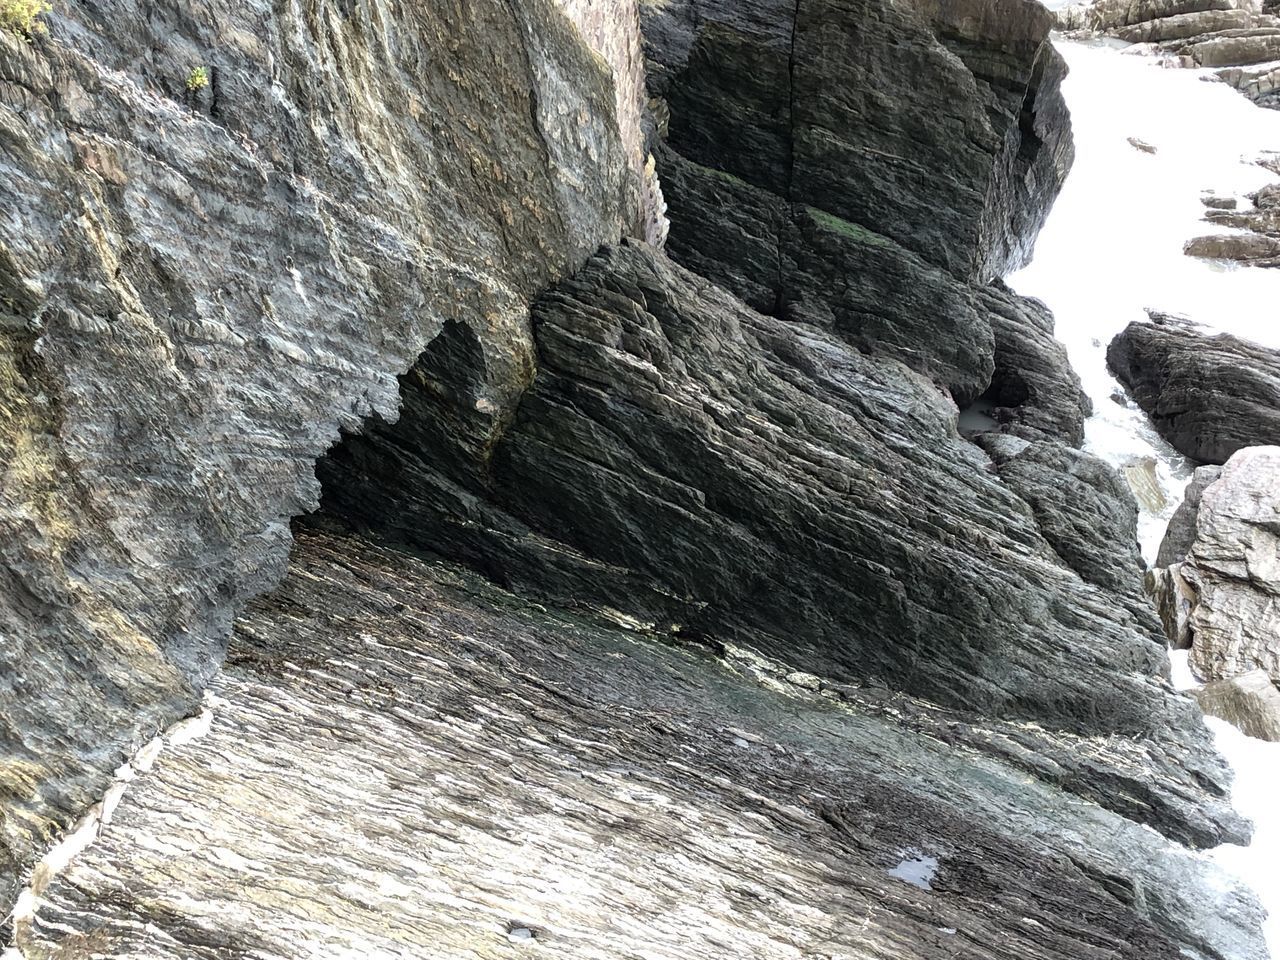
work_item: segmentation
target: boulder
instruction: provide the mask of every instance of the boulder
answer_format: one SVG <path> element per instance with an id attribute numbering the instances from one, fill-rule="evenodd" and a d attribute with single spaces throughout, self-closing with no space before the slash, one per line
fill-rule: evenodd
<path id="1" fill-rule="evenodd" d="M 1212 11 L 1221 12 L 1234 10 L 1237 5 L 1233 0 L 1098 0 L 1089 9 L 1089 24 L 1095 30 L 1109 31 L 1132 25 Z"/>
<path id="2" fill-rule="evenodd" d="M 1073 156 L 1067 114 L 1058 86 L 1066 68 L 1048 40 L 1053 18 L 1040 5 L 1019 0 L 967 0 L 963 2 L 864 0 L 772 0 L 744 5 L 730 0 L 669 0 L 643 6 L 650 93 L 660 103 L 667 145 L 685 160 L 735 177 L 786 202 L 818 209 L 836 220 L 886 238 L 962 279 L 991 280 L 1028 259 L 1031 244 Z"/>
<path id="3" fill-rule="evenodd" d="M 1193 238 L 1184 245 L 1184 251 L 1187 255 L 1208 259 L 1232 260 L 1259 266 L 1280 266 L 1280 238 L 1252 233 L 1216 234 Z"/>
<path id="4" fill-rule="evenodd" d="M 1222 473 L 1222 466 L 1208 465 L 1196 468 L 1190 481 L 1185 488 L 1183 499 L 1171 517 L 1159 548 L 1156 563 L 1159 568 L 1183 561 L 1191 550 L 1196 536 L 1200 502 L 1204 490 L 1219 479 Z"/>
<path id="5" fill-rule="evenodd" d="M 1265 670 L 1257 669 L 1230 679 L 1214 681 L 1195 691 L 1194 696 L 1206 714 L 1225 720 L 1238 728 L 1248 736 L 1267 741 L 1280 741 L 1280 691 Z"/>
<path id="6" fill-rule="evenodd" d="M 1266 670 L 1273 680 L 1280 680 L 1280 447 L 1257 447 L 1239 451 L 1224 465 L 1221 477 L 1201 493 L 1195 539 L 1184 566 L 1184 576 L 1190 575 L 1196 591 L 1196 601 L 1189 618 L 1192 637 L 1191 664 L 1198 675 L 1207 680 L 1233 678 L 1256 669 Z"/>
<path id="7" fill-rule="evenodd" d="M 1151 323 L 1132 323 L 1113 340 L 1107 350 L 1108 366 L 1151 419 L 1154 426 L 1180 453 L 1203 463 L 1221 464 L 1243 447 L 1280 443 L 1280 354 L 1228 334 L 1213 335 L 1181 318 L 1152 312 Z"/>

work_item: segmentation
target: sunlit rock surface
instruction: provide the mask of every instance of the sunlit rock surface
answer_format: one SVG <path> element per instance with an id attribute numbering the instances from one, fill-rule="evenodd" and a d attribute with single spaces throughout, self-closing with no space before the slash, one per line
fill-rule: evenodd
<path id="1" fill-rule="evenodd" d="M 150 960 L 320 956 L 490 958 L 541 952 L 568 958 L 910 957 L 1177 958 L 1183 945 L 1204 957 L 1262 958 L 1252 934 L 1257 908 L 1212 867 L 1123 818 L 1063 796 L 1025 773 L 952 741 L 965 728 L 906 698 L 821 681 L 732 649 L 711 650 L 532 606 L 447 565 L 416 560 L 347 536 L 302 531 L 288 576 L 278 592 L 255 603 L 239 624 L 225 671 L 214 680 L 215 716 L 208 736 L 162 753 L 153 772 L 133 784 L 101 839 L 50 886 L 36 916 L 19 924 L 19 944 L 31 960 L 99 955 Z M 926 882 L 902 865 L 932 863 Z"/>

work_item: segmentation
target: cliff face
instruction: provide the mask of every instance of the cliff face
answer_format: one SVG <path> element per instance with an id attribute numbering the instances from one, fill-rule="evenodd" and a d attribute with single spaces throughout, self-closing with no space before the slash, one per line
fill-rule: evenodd
<path id="1" fill-rule="evenodd" d="M 1070 134 L 1045 12 L 1024 0 L 620 4 L 474 3 L 332 2 L 307 7 L 131 5 L 117 14 L 72 2 L 46 42 L 6 41 L 2 208 L 31 227 L 0 246 L 9 310 L 3 557 L 1 684 L 6 891 L 50 832 L 97 796 L 126 749 L 190 706 L 221 660 L 230 617 L 282 573 L 291 517 L 315 505 L 317 458 L 341 429 L 344 440 L 317 464 L 324 511 L 295 553 L 286 584 L 246 613 L 216 690 L 211 750 L 186 743 L 127 795 L 97 849 L 62 877 L 43 872 L 15 927 L 27 955 L 284 956 L 354 950 L 390 956 L 501 955 L 513 940 L 544 939 L 565 956 L 659 955 L 731 955 L 716 925 L 735 919 L 761 954 L 948 955 L 957 941 L 988 955 L 1258 957 L 1255 902 L 1183 850 L 1246 837 L 1197 708 L 1169 688 L 1158 623 L 1141 593 L 1132 499 L 1111 471 L 1078 449 L 1086 405 L 1044 308 L 992 280 L 1024 257 L 1070 163 Z M 957 408 L 973 402 L 987 426 L 961 434 Z M 703 902 L 722 889 L 748 891 L 722 913 Z M 207 60 L 210 86 L 186 90 L 190 66 Z M 651 99 L 642 114 L 641 23 Z M 601 901 L 642 927 L 603 919 Z"/>
<path id="2" fill-rule="evenodd" d="M 641 186 L 638 40 L 634 29 L 579 31 L 552 3 L 496 1 L 424 7 L 334 2 L 285 9 L 263 3 L 60 5 L 49 36 L 32 44 L 0 32 L 0 208 L 8 225 L 0 246 L 0 741 L 0 890 L 3 903 L 32 851 L 102 791 L 102 775 L 155 730 L 188 709 L 221 658 L 234 612 L 281 576 L 289 546 L 288 520 L 317 503 L 313 463 L 344 427 L 355 428 L 372 412 L 395 416 L 397 376 L 448 321 L 471 329 L 484 358 L 478 405 L 499 410 L 529 381 L 534 364 L 527 300 L 605 241 L 647 229 Z M 190 92 L 185 81 L 194 65 L 207 65 L 208 87 Z"/>

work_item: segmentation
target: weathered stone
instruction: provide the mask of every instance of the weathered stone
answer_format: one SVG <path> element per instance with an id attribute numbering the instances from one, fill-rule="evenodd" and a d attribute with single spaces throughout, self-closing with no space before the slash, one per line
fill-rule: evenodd
<path id="1" fill-rule="evenodd" d="M 1246 31 L 1227 31 L 1221 34 L 1194 41 L 1181 48 L 1180 52 L 1193 60 L 1196 65 L 1204 67 L 1224 67 L 1250 65 L 1280 59 L 1280 30 L 1266 29 Z"/>
<path id="2" fill-rule="evenodd" d="M 1214 681 L 1195 691 L 1194 696 L 1206 714 L 1225 720 L 1238 728 L 1248 736 L 1269 741 L 1280 741 L 1280 692 L 1265 670 L 1258 669 L 1230 679 Z"/>
<path id="3" fill-rule="evenodd" d="M 1263 669 L 1275 680 L 1280 680 L 1280 447 L 1256 447 L 1235 453 L 1223 468 L 1221 477 L 1203 491 L 1199 507 L 1196 538 L 1184 567 L 1193 572 L 1197 598 L 1189 619 L 1192 636 L 1191 666 L 1204 679 L 1233 678 L 1255 669 Z"/>
<path id="4" fill-rule="evenodd" d="M 640 187 L 638 58 L 610 73 L 626 42 L 594 52 L 553 2 L 412 5 L 391 17 L 380 5 L 329 0 L 294 6 L 221 0 L 209 4 L 65 1 L 50 18 L 50 35 L 31 42 L 0 30 L 0 303 L 0 917 L 6 914 L 23 863 L 104 790 L 109 771 L 157 729 L 189 709 L 222 657 L 233 613 L 281 574 L 290 542 L 287 520 L 315 504 L 314 458 L 372 411 L 393 417 L 398 399 L 395 379 L 449 318 L 469 327 L 485 360 L 479 401 L 497 410 L 528 381 L 533 353 L 527 299 L 605 241 L 646 226 Z M 189 91 L 185 80 L 195 64 L 207 65 L 208 87 Z"/>
<path id="5" fill-rule="evenodd" d="M 1050 729 L 1137 735 L 1151 751 L 1143 772 L 1097 768 L 1064 778 L 1063 785 L 1197 844 L 1232 832 L 1222 809 L 1191 807 L 1169 789 L 1190 757 L 1198 757 L 1200 785 L 1218 778 L 1206 734 L 1159 680 L 1167 669 L 1157 623 L 1141 592 L 1134 539 L 1135 506 L 1122 482 L 1095 460 L 1056 443 L 997 438 L 1019 447 L 989 474 L 987 457 L 955 434 L 953 408 L 928 383 L 895 361 L 865 357 L 816 327 L 757 314 L 726 293 L 638 245 L 605 250 L 536 305 L 540 371 L 496 445 L 462 443 L 476 356 L 464 327 L 450 327 L 404 380 L 402 417 L 349 439 L 319 466 L 326 508 L 382 535 L 464 560 L 506 586 L 561 602 L 607 607 L 664 631 L 751 647 L 817 677 L 880 684 L 982 717 L 1020 717 Z M 1055 755 L 1054 764 L 1078 769 L 1079 758 Z"/>
<path id="6" fill-rule="evenodd" d="M 1132 43 L 1155 42 L 1191 38 L 1218 31 L 1250 27 L 1253 16 L 1249 10 L 1215 9 L 1180 14 L 1148 20 L 1115 28 L 1113 33 L 1119 38 Z"/>
<path id="7" fill-rule="evenodd" d="M 1183 574 L 1183 563 L 1177 562 L 1148 571 L 1146 583 L 1171 647 L 1176 650 L 1190 649 L 1193 639 L 1190 622 L 1191 613 L 1195 605 L 1197 595 L 1195 586 Z"/>
<path id="8" fill-rule="evenodd" d="M 772 0 L 746 5 L 725 1 L 666 0 L 645 6 L 643 19 L 652 95 L 663 102 L 669 146 L 687 160 L 735 176 L 790 203 L 819 208 L 838 219 L 883 236 L 963 278 L 990 279 L 1027 260 L 1031 242 L 1071 161 L 1069 126 L 1058 86 L 1065 67 L 1047 39 L 1052 17 L 1038 5 L 1017 0 L 893 3 L 883 0 Z"/>
<path id="9" fill-rule="evenodd" d="M 1176 959 L 1189 954 L 1214 960 L 1264 960 L 1256 900 L 1218 867 L 1091 803 L 1067 802 L 1043 780 L 965 745 L 966 724 L 921 704 L 873 690 L 791 682 L 786 668 L 731 649 L 720 652 L 526 603 L 446 564 L 428 563 L 346 536 L 300 531 L 289 577 L 241 619 L 224 671 L 212 683 L 215 705 L 208 735 L 161 753 L 153 772 L 132 783 L 100 840 L 47 887 L 35 915 L 20 919 L 18 943 L 27 957 L 144 956 L 151 960 L 292 960 L 298 956 L 503 957 L 525 950 L 571 960 L 629 957 L 791 960 L 797 956 L 1035 958 L 1041 960 Z M 1105 756 L 1126 744 L 1091 739 L 1064 743 L 1062 753 Z M 912 860 L 929 866 L 925 882 L 898 879 Z M 1026 731 L 1011 724 L 992 736 L 1010 743 Z"/>
<path id="10" fill-rule="evenodd" d="M 1205 195 L 1201 197 L 1202 204 L 1207 208 L 1219 210 L 1236 210 L 1238 203 L 1237 198 L 1233 197 L 1226 197 L 1214 195 Z"/>
<path id="11" fill-rule="evenodd" d="M 1227 334 L 1213 335 L 1179 318 L 1153 313 L 1151 323 L 1132 323 L 1108 345 L 1107 363 L 1159 431 L 1178 451 L 1199 462 L 1221 464 L 1242 447 L 1280 443 L 1280 354 Z"/>
<path id="12" fill-rule="evenodd" d="M 1259 266 L 1280 266 L 1280 238 L 1250 233 L 1238 234 L 1215 234 L 1194 238 L 1183 245 L 1186 255 L 1209 259 L 1233 260 Z"/>
<path id="13" fill-rule="evenodd" d="M 1163 567 L 1185 560 L 1195 541 L 1201 496 L 1207 487 L 1218 480 L 1222 472 L 1221 465 L 1207 465 L 1196 468 L 1192 478 L 1185 488 L 1183 499 L 1170 519 L 1158 551 L 1156 566 Z"/>

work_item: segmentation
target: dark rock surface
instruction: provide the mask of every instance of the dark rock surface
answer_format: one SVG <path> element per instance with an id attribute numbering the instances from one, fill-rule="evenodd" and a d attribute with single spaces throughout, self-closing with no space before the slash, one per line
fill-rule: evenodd
<path id="1" fill-rule="evenodd" d="M 474 444 L 454 411 L 469 410 L 475 355 L 463 327 L 450 327 L 403 381 L 403 415 L 395 425 L 375 424 L 320 463 L 325 507 L 385 536 L 464 560 L 506 586 L 556 601 L 611 608 L 663 632 L 745 645 L 819 677 L 884 685 L 978 717 L 1019 719 L 1074 733 L 1132 735 L 1147 757 L 1136 767 L 1083 771 L 1076 757 L 1054 755 L 1052 764 L 1076 771 L 1056 781 L 1192 843 L 1211 843 L 1238 830 L 1221 800 L 1223 772 L 1188 701 L 1168 691 L 1158 623 L 1142 597 L 1133 544 L 1134 505 L 1125 488 L 1093 459 L 1048 441 L 1005 466 L 1012 483 L 1003 483 L 984 454 L 955 434 L 954 408 L 924 380 L 895 361 L 866 358 L 819 329 L 762 315 L 640 245 L 602 250 L 581 273 L 543 297 L 534 308 L 540 372 L 495 445 Z M 1084 516 L 1101 510 L 1109 518 L 1078 551 L 1067 542 Z M 1187 807 L 1180 782 L 1208 803 Z M 1200 768 L 1189 782 L 1183 764 Z"/>
<path id="2" fill-rule="evenodd" d="M 527 299 L 606 240 L 641 229 L 638 54 L 630 65 L 633 104 L 619 103 L 626 71 L 608 69 L 626 43 L 591 49 L 555 4 L 542 0 L 413 6 L 389 22 L 371 5 L 328 0 L 276 11 L 260 3 L 100 3 L 66 0 L 34 43 L 0 29 L 0 212 L 9 226 L 0 237 L 0 917 L 5 914 L 25 862 L 105 789 L 109 772 L 155 731 L 194 706 L 199 688 L 221 662 L 232 617 L 248 597 L 271 586 L 282 572 L 289 545 L 288 519 L 315 504 L 314 458 L 372 411 L 395 415 L 396 378 L 448 319 L 469 326 L 485 359 L 484 403 L 497 407 L 527 380 L 533 353 Z M 208 64 L 210 86 L 191 94 L 184 81 L 194 64 Z"/>
<path id="3" fill-rule="evenodd" d="M 1153 313 L 1151 323 L 1132 323 L 1113 340 L 1107 350 L 1108 365 L 1160 432 L 1179 452 L 1203 463 L 1221 464 L 1242 447 L 1280 443 L 1280 353 L 1227 334 L 1213 335 L 1180 318 Z"/>
<path id="4" fill-rule="evenodd" d="M 626 957 L 788 960 L 797 956 L 1035 958 L 1039 960 L 1173 960 L 1182 956 L 1262 960 L 1256 903 L 1215 867 L 1093 803 L 1068 802 L 1041 781 L 953 741 L 964 725 L 937 721 L 926 706 L 818 681 L 736 650 L 712 651 L 523 602 L 450 565 L 416 560 L 352 537 L 301 531 L 288 578 L 240 620 L 225 670 L 213 682 L 213 720 L 207 736 L 167 749 L 125 795 L 100 841 L 45 888 L 40 908 L 18 920 L 18 943 L 32 960 L 90 954 L 163 960 L 372 956 L 401 959 L 515 956 L 530 950 L 573 960 Z"/>
<path id="5" fill-rule="evenodd" d="M 961 278 L 989 280 L 1024 262 L 1073 155 L 1066 112 L 1058 87 L 1065 66 L 1048 41 L 1052 16 L 1030 0 L 964 0 L 960 2 L 865 0 L 772 0 L 745 5 L 727 0 L 669 0 L 644 6 L 643 15 L 651 94 L 659 100 L 666 141 L 686 160 L 732 175 L 789 203 L 820 208 L 837 219 L 886 237 Z"/>

